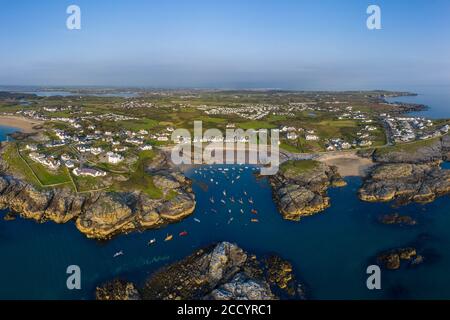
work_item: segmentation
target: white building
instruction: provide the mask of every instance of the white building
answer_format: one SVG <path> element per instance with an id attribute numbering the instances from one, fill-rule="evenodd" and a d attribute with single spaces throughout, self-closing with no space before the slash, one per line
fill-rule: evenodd
<path id="1" fill-rule="evenodd" d="M 305 139 L 308 141 L 318 141 L 319 139 L 319 137 L 317 135 L 309 134 L 305 136 Z"/>
<path id="2" fill-rule="evenodd" d="M 147 144 L 142 146 L 139 148 L 142 150 L 151 150 L 153 149 L 152 145 Z"/>
<path id="3" fill-rule="evenodd" d="M 288 132 L 287 137 L 287 139 L 292 140 L 294 140 L 298 138 L 298 135 L 294 132 Z"/>
<path id="4" fill-rule="evenodd" d="M 107 154 L 107 158 L 109 163 L 116 164 L 122 162 L 124 159 L 124 157 L 119 154 L 112 152 L 108 152 Z"/>
<path id="5" fill-rule="evenodd" d="M 95 169 L 89 168 L 74 168 L 73 171 L 74 175 L 79 176 L 86 176 L 97 177 L 106 176 L 106 172 Z"/>

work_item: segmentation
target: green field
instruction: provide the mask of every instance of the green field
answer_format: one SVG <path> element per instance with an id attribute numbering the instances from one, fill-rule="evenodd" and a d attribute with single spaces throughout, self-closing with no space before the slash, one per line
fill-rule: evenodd
<path id="1" fill-rule="evenodd" d="M 318 167 L 320 164 L 320 162 L 313 160 L 291 160 L 284 162 L 280 167 L 281 172 L 285 174 L 292 175 L 300 174 L 314 169 Z"/>
<path id="2" fill-rule="evenodd" d="M 419 149 L 423 147 L 431 146 L 432 145 L 439 141 L 440 139 L 439 137 L 431 139 L 415 141 L 413 142 L 399 144 L 392 146 L 380 148 L 375 151 L 379 154 L 385 154 L 393 152 L 397 152 L 414 153 Z"/>
<path id="3" fill-rule="evenodd" d="M 132 171 L 127 181 L 118 182 L 114 184 L 113 188 L 119 191 L 139 190 L 147 194 L 151 198 L 155 199 L 159 199 L 163 197 L 163 192 L 154 185 L 152 177 L 147 173 L 145 171 L 146 166 L 151 160 L 155 155 L 155 151 L 150 150 L 139 153 L 139 158 Z"/>

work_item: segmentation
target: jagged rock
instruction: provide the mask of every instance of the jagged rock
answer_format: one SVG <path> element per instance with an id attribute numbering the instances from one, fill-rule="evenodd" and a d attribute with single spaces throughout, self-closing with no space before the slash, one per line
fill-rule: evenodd
<path id="1" fill-rule="evenodd" d="M 330 206 L 330 200 L 325 193 L 330 186 L 342 186 L 346 185 L 345 181 L 341 178 L 335 167 L 331 167 L 319 162 L 310 162 L 305 170 L 295 170 L 296 160 L 287 164 L 282 165 L 279 171 L 276 175 L 270 177 L 270 182 L 272 187 L 274 199 L 281 213 L 285 219 L 297 221 L 302 217 L 312 215 L 324 210 Z M 294 167 L 294 169 L 286 169 L 282 167 L 285 165 Z"/>
<path id="2" fill-rule="evenodd" d="M 132 210 L 119 199 L 115 199 L 112 195 L 106 194 L 101 194 L 97 199 L 97 200 L 90 203 L 85 210 L 83 215 L 81 215 L 77 218 L 76 225 L 78 229 L 89 237 L 96 238 L 106 238 L 118 232 L 118 230 L 125 232 L 134 229 Z"/>
<path id="3" fill-rule="evenodd" d="M 164 192 L 166 192 L 170 190 L 175 189 L 180 187 L 180 183 L 172 177 L 170 176 L 156 175 L 154 176 L 153 177 L 153 181 L 156 187 L 160 189 Z"/>
<path id="4" fill-rule="evenodd" d="M 417 254 L 416 248 L 407 247 L 409 248 L 402 248 L 390 250 L 386 252 L 382 253 L 377 256 L 377 263 L 387 269 L 392 270 L 396 270 L 400 269 L 402 260 L 414 265 L 423 262 L 423 257 Z"/>
<path id="5" fill-rule="evenodd" d="M 446 161 L 450 161 L 450 137 L 449 135 L 445 135 L 442 139 L 441 141 L 442 147 L 443 160 Z"/>
<path id="6" fill-rule="evenodd" d="M 400 215 L 397 213 L 393 213 L 395 214 L 390 214 L 381 216 L 379 219 L 380 223 L 388 225 L 403 225 L 412 226 L 417 224 L 417 221 L 412 218 L 412 217 L 405 215 Z"/>
<path id="7" fill-rule="evenodd" d="M 386 164 L 380 165 L 374 169 L 359 191 L 359 196 L 361 200 L 372 202 L 381 201 L 389 201 L 399 198 L 406 203 L 412 201 L 422 203 L 433 201 L 437 197 L 446 194 L 450 192 L 450 170 L 442 170 L 437 164 L 407 164 L 399 163 L 397 164 Z"/>
<path id="8" fill-rule="evenodd" d="M 295 297 L 304 297 L 303 285 L 296 283 L 292 275 L 292 266 L 288 262 L 273 256 L 266 260 L 258 260 L 255 255 L 250 255 L 236 245 L 228 242 L 222 242 L 197 251 L 178 262 L 163 268 L 152 275 L 147 280 L 143 288 L 139 290 L 143 299 L 159 300 L 164 299 L 176 300 L 181 299 L 187 300 L 198 299 L 241 300 L 265 300 L 278 298 L 273 291 L 274 286 L 278 288 L 284 283 L 298 293 Z M 106 296 L 117 296 L 110 293 L 118 287 L 123 292 L 124 282 L 117 285 L 114 281 L 97 288 L 97 297 L 106 290 L 100 288 L 108 288 Z"/>
<path id="9" fill-rule="evenodd" d="M 96 299 L 99 300 L 141 300 L 140 294 L 133 283 L 120 280 L 114 280 L 114 281 L 107 283 L 104 285 L 96 288 Z"/>
<path id="10" fill-rule="evenodd" d="M 218 288 L 213 290 L 210 294 L 205 297 L 205 299 L 222 300 L 273 300 L 277 297 L 271 292 L 270 287 L 268 283 L 260 280 L 256 280 L 248 277 L 245 273 L 237 273 L 231 281 L 226 283 L 222 285 Z"/>
<path id="11" fill-rule="evenodd" d="M 73 193 L 67 189 L 56 189 L 54 193 L 53 197 L 45 211 L 45 217 L 57 223 L 65 223 L 73 219 L 81 214 L 85 198 L 77 195 Z"/>
<path id="12" fill-rule="evenodd" d="M 442 143 L 440 138 L 433 143 L 424 146 L 418 147 L 412 150 L 405 151 L 400 148 L 399 150 L 395 149 L 390 150 L 382 149 L 377 149 L 373 154 L 373 161 L 380 163 L 414 163 L 412 164 L 427 163 L 441 161 L 443 157 L 443 152 Z M 449 139 L 444 136 L 445 140 Z"/>
<path id="13" fill-rule="evenodd" d="M 296 291 L 292 265 L 287 261 L 283 260 L 277 256 L 270 256 L 266 261 L 268 272 L 267 270 L 268 279 L 269 283 L 277 287 L 281 290 L 284 290 L 288 295 L 293 296 L 296 294 Z"/>
<path id="14" fill-rule="evenodd" d="M 247 259 L 246 253 L 240 248 L 233 244 L 227 242 L 223 242 L 204 250 L 200 250 L 179 262 L 172 265 L 161 271 L 156 273 L 146 282 L 144 290 L 144 297 L 148 299 L 173 299 L 176 297 L 183 299 L 198 299 L 202 298 L 208 294 L 220 283 L 230 279 L 241 270 Z"/>

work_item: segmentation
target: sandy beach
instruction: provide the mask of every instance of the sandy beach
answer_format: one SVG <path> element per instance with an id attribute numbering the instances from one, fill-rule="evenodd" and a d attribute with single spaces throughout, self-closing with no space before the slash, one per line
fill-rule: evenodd
<path id="1" fill-rule="evenodd" d="M 370 159 L 360 157 L 353 153 L 345 153 L 341 154 L 327 154 L 322 156 L 316 159 L 328 165 L 332 165 L 337 167 L 340 175 L 344 177 L 349 176 L 365 176 L 370 168 L 374 165 L 373 161 Z"/>
<path id="2" fill-rule="evenodd" d="M 34 126 L 42 124 L 42 122 L 40 121 L 32 120 L 22 117 L 14 116 L 10 116 L 0 115 L 0 126 L 4 126 L 17 128 L 21 131 L 26 133 L 35 132 Z"/>

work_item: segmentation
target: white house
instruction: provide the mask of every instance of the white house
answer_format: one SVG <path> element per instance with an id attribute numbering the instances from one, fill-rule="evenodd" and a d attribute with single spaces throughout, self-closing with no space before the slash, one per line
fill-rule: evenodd
<path id="1" fill-rule="evenodd" d="M 319 139 L 319 137 L 317 135 L 309 134 L 305 136 L 305 139 L 308 141 L 318 141 Z"/>
<path id="2" fill-rule="evenodd" d="M 287 137 L 287 139 L 292 140 L 294 140 L 298 138 L 298 135 L 294 132 L 288 132 Z"/>
<path id="3" fill-rule="evenodd" d="M 124 159 L 124 157 L 119 154 L 112 152 L 108 152 L 107 154 L 107 158 L 109 163 L 116 164 L 122 162 Z"/>
<path id="4" fill-rule="evenodd" d="M 95 177 L 106 176 L 106 172 L 95 169 L 89 168 L 74 168 L 73 171 L 74 175 L 79 176 L 88 176 Z"/>
<path id="5" fill-rule="evenodd" d="M 152 145 L 147 144 L 142 146 L 139 148 L 142 150 L 151 150 L 153 149 Z"/>

